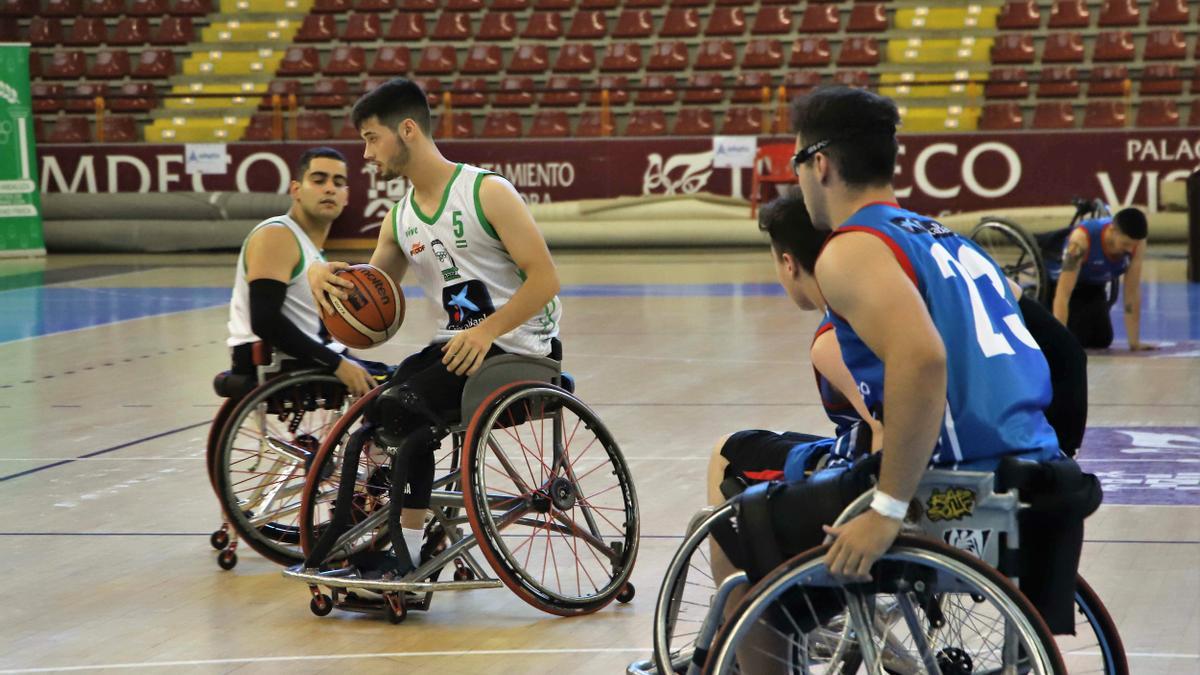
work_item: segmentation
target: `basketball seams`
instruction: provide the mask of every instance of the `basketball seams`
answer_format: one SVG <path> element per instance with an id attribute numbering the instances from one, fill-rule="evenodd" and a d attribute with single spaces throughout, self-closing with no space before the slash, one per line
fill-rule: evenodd
<path id="1" fill-rule="evenodd" d="M 360 264 L 338 273 L 339 277 L 350 280 L 354 287 L 353 292 L 361 295 L 366 301 L 358 309 L 337 297 L 330 297 L 334 312 L 329 314 L 322 313 L 323 319 L 333 335 L 343 343 L 356 348 L 369 348 L 383 343 L 395 334 L 403 320 L 403 298 L 400 290 L 390 276 L 370 264 Z M 393 316 L 388 318 L 382 296 L 390 291 L 393 299 L 392 306 Z M 379 283 L 379 279 L 385 281 L 386 285 Z"/>

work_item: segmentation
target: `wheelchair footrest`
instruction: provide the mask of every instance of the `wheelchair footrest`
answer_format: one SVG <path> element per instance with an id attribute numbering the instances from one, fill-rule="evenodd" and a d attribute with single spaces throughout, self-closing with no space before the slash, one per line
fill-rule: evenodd
<path id="1" fill-rule="evenodd" d="M 354 570 L 347 568 L 324 572 L 299 565 L 283 570 L 282 576 L 302 583 L 342 589 L 359 589 L 381 593 L 396 593 L 400 592 L 425 593 L 440 591 L 459 591 L 502 587 L 502 582 L 497 579 L 481 579 L 458 581 L 415 581 L 372 579 L 364 579 Z"/>

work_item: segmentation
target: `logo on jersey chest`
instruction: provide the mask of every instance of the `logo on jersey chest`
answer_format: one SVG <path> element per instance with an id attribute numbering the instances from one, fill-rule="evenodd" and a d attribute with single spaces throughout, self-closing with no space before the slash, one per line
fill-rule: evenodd
<path id="1" fill-rule="evenodd" d="M 418 241 L 419 242 L 414 242 L 410 249 L 410 256 L 414 257 L 418 254 L 425 250 L 425 245 Z"/>
<path id="2" fill-rule="evenodd" d="M 893 218 L 889 221 L 891 224 L 913 234 L 927 234 L 937 237 L 942 237 L 952 235 L 952 231 L 936 221 L 911 217 L 902 216 Z"/>
<path id="3" fill-rule="evenodd" d="M 414 227 L 410 227 L 405 230 L 405 236 L 410 237 L 415 236 L 418 232 L 418 228 Z"/>
<path id="4" fill-rule="evenodd" d="M 443 306 L 448 316 L 447 330 L 464 330 L 480 324 L 488 316 L 495 312 L 494 304 L 485 285 L 480 280 L 468 280 L 442 289 Z"/>

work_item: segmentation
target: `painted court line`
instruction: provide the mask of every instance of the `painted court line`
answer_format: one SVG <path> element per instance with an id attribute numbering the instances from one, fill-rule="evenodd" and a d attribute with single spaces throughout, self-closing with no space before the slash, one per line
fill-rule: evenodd
<path id="1" fill-rule="evenodd" d="M 0 483 L 80 460 L 87 459 L 135 445 L 206 425 L 211 424 L 211 420 L 206 420 L 201 422 L 170 430 L 85 454 L 78 457 L 64 460 L 0 477 Z"/>

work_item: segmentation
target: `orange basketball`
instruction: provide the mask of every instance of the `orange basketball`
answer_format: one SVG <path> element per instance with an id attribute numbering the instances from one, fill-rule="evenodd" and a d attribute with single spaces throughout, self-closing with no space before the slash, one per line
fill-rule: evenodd
<path id="1" fill-rule="evenodd" d="M 338 277 L 351 281 L 354 285 L 354 289 L 346 289 L 350 296 L 344 300 L 330 297 L 336 314 L 327 314 L 322 308 L 322 321 L 334 339 L 346 346 L 363 349 L 373 347 L 385 342 L 395 334 L 402 323 L 405 311 L 405 301 L 402 291 L 385 272 L 368 264 L 358 264 L 337 272 Z"/>

